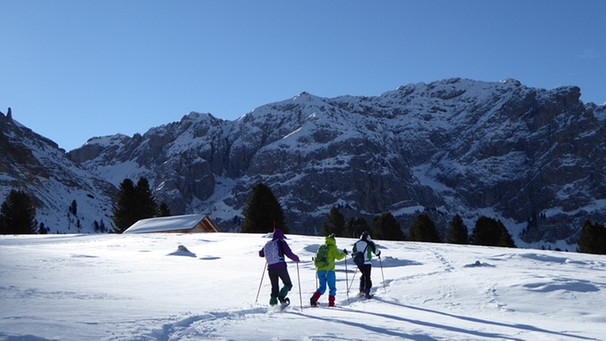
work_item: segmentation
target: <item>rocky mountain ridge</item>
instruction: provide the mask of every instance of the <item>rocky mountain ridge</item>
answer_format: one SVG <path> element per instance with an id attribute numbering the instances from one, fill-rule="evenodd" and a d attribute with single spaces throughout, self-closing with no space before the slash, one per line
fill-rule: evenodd
<path id="1" fill-rule="evenodd" d="M 442 230 L 455 213 L 461 215 L 470 229 L 480 213 L 500 219 L 517 239 L 531 243 L 543 240 L 555 243 L 566 239 L 572 244 L 584 218 L 604 222 L 606 216 L 605 107 L 579 101 L 580 88 L 564 87 L 548 90 L 527 87 L 514 80 L 484 82 L 458 78 L 429 83 L 410 84 L 374 97 L 352 96 L 322 98 L 304 92 L 291 99 L 262 106 L 234 121 L 220 120 L 209 114 L 190 113 L 179 121 L 150 129 L 144 134 L 131 137 L 120 135 L 92 138 L 83 146 L 66 154 L 77 166 L 116 186 L 125 178 L 147 177 L 158 199 L 168 202 L 174 213 L 208 213 L 225 230 L 238 230 L 243 206 L 253 185 L 258 182 L 267 183 L 281 203 L 291 231 L 313 234 L 319 232 L 321 222 L 333 206 L 341 207 L 346 217 L 363 216 L 368 218 L 390 210 L 405 229 L 419 212 L 427 211 Z"/>
<path id="2" fill-rule="evenodd" d="M 108 230 L 113 227 L 111 220 L 111 210 L 115 188 L 112 184 L 96 176 L 67 158 L 65 151 L 54 142 L 34 132 L 13 119 L 10 107 L 5 115 L 0 112 L 0 197 L 3 202 L 11 190 L 23 190 L 34 198 L 37 214 L 36 223 L 48 233 L 69 233 L 92 232 L 95 226 L 104 226 Z M 70 211 L 70 207 L 75 200 L 76 204 Z"/>

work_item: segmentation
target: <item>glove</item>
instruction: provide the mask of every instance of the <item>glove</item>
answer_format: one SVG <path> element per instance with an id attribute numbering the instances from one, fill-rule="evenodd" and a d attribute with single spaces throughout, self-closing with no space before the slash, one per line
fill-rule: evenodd
<path id="1" fill-rule="evenodd" d="M 347 249 L 343 249 L 343 254 L 344 252 L 346 256 L 348 253 Z"/>
<path id="2" fill-rule="evenodd" d="M 294 261 L 298 263 L 300 261 L 299 257 L 296 256 L 294 260 Z"/>
<path id="3" fill-rule="evenodd" d="M 376 254 L 379 258 L 381 255 L 381 251 L 378 251 L 378 253 Z"/>

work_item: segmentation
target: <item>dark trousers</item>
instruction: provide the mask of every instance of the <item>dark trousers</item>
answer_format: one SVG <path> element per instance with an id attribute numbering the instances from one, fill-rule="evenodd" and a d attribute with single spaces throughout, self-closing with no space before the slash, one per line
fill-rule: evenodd
<path id="1" fill-rule="evenodd" d="M 359 269 L 361 273 L 360 280 L 360 292 L 369 293 L 372 286 L 371 275 L 372 264 L 365 264 L 357 267 Z"/>
<path id="2" fill-rule="evenodd" d="M 268 272 L 271 284 L 271 297 L 278 297 L 281 302 L 293 286 L 288 272 L 286 268 L 281 268 L 279 269 L 269 269 Z M 281 292 L 279 286 L 279 279 L 283 282 L 284 286 Z"/>

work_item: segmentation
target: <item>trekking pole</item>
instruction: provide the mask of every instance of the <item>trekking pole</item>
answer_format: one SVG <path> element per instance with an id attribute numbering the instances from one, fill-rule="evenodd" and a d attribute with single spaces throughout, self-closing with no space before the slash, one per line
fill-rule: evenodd
<path id="1" fill-rule="evenodd" d="M 315 289 L 319 288 L 318 287 L 318 281 L 317 270 L 313 272 L 315 272 L 314 279 L 315 277 Z M 312 258 L 312 262 L 314 262 L 315 258 L 313 256 Z"/>
<path id="2" fill-rule="evenodd" d="M 387 293 L 386 289 L 385 280 L 384 276 L 382 262 L 380 254 L 378 257 L 380 262 L 381 273 L 382 275 L 383 285 L 385 293 Z"/>
<path id="3" fill-rule="evenodd" d="M 267 262 L 266 262 L 263 270 L 262 275 L 258 289 L 257 295 L 256 296 L 255 303 L 257 303 L 263 280 L 265 272 L 266 272 Z"/>
<path id="4" fill-rule="evenodd" d="M 300 278 L 299 266 L 299 262 L 296 262 L 297 270 L 298 284 L 300 300 L 300 304 L 301 310 L 303 310 L 302 299 L 301 283 Z"/>
<path id="5" fill-rule="evenodd" d="M 353 284 L 355 277 L 357 273 L 358 268 L 356 266 L 356 269 L 353 276 L 352 275 L 352 279 L 350 283 L 349 282 L 348 292 Z"/>
<path id="6" fill-rule="evenodd" d="M 347 288 L 348 278 L 347 261 L 347 255 L 345 258 L 345 268 L 346 282 L 346 286 Z M 346 290 L 347 302 L 349 306 L 349 289 Z"/>

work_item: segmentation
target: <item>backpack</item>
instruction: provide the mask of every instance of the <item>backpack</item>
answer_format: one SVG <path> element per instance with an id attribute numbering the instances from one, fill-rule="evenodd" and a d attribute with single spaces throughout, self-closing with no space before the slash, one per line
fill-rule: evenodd
<path id="1" fill-rule="evenodd" d="M 358 266 L 361 266 L 365 264 L 365 254 L 368 247 L 368 243 L 366 243 L 366 245 L 363 251 L 358 251 L 353 255 L 353 259 L 354 263 Z"/>
<path id="2" fill-rule="evenodd" d="M 364 253 L 362 252 L 356 252 L 353 258 L 354 263 L 358 266 L 360 266 L 364 265 L 365 261 Z"/>
<path id="3" fill-rule="evenodd" d="M 280 255 L 280 251 L 279 240 L 271 240 L 273 241 L 268 241 L 264 247 L 264 253 L 266 260 L 269 265 L 277 263 L 284 261 L 284 256 Z"/>
<path id="4" fill-rule="evenodd" d="M 316 268 L 320 268 L 325 267 L 329 265 L 328 260 L 328 245 L 324 244 L 319 247 L 317 251 L 316 256 L 314 259 L 314 264 Z"/>

